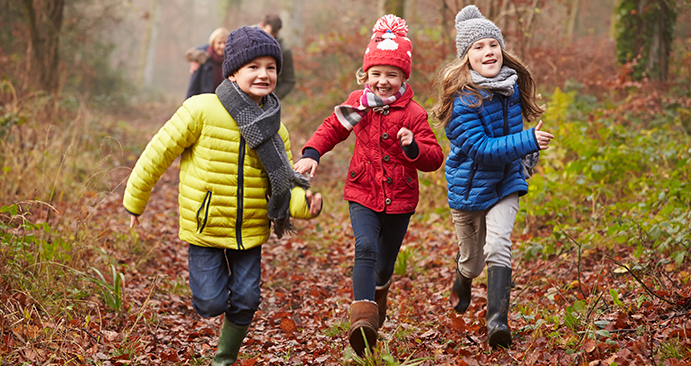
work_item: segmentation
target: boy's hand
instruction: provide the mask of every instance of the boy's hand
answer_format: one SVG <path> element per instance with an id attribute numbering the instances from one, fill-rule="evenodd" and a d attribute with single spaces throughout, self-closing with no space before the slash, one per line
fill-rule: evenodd
<path id="1" fill-rule="evenodd" d="M 550 142 L 554 137 L 553 135 L 547 132 L 541 131 L 541 130 L 543 123 L 540 119 L 538 124 L 535 128 L 535 133 L 537 140 L 537 142 L 541 150 L 545 150 L 549 148 L 549 144 Z"/>
<path id="2" fill-rule="evenodd" d="M 310 158 L 301 158 L 294 166 L 294 170 L 301 174 L 306 174 L 304 173 L 309 172 L 311 178 L 313 178 L 316 172 L 319 163 L 315 160 Z"/>
<path id="3" fill-rule="evenodd" d="M 414 135 L 412 131 L 407 128 L 403 127 L 402 127 L 397 134 L 397 138 L 401 141 L 402 146 L 407 146 L 411 144 L 413 140 Z"/>
<path id="4" fill-rule="evenodd" d="M 190 63 L 190 74 L 193 74 L 200 66 L 199 62 L 193 61 L 191 62 Z"/>
<path id="5" fill-rule="evenodd" d="M 305 196 L 309 204 L 310 208 L 310 214 L 312 218 L 317 217 L 321 212 L 323 203 L 322 199 L 322 195 L 319 193 L 314 193 L 309 190 L 305 190 Z"/>
<path id="6" fill-rule="evenodd" d="M 129 216 L 131 217 L 130 224 L 130 228 L 132 228 L 138 226 L 139 224 L 138 216 L 132 215 Z"/>

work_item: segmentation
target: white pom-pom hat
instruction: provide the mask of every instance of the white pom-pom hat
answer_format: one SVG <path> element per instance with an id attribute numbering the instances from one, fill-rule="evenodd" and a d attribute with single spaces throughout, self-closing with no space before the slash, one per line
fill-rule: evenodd
<path id="1" fill-rule="evenodd" d="M 378 20 L 373 28 L 373 34 L 364 55 L 363 68 L 365 72 L 372 66 L 377 65 L 386 65 L 398 67 L 404 72 L 406 79 L 410 77 L 412 65 L 412 43 L 407 37 L 408 27 L 405 20 L 389 13 Z"/>

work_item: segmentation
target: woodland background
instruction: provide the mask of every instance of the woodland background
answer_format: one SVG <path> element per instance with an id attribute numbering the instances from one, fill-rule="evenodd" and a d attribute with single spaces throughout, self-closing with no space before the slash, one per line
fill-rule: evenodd
<path id="1" fill-rule="evenodd" d="M 190 75 L 183 57 L 185 49 L 205 43 L 213 28 L 256 24 L 266 12 L 279 12 L 285 25 L 281 33 L 293 48 L 298 86 L 283 102 L 283 120 L 290 132 L 294 156 L 323 119 L 357 86 L 354 77 L 375 20 L 387 12 L 406 18 L 415 53 L 411 82 L 419 103 L 430 109 L 436 97 L 435 72 L 455 55 L 453 18 L 463 6 L 472 3 L 502 28 L 508 50 L 523 58 L 535 74 L 547 111 L 541 120 L 556 137 L 553 147 L 543 152 L 528 195 L 523 198 L 514 234 L 514 282 L 510 320 L 515 342 L 509 350 L 491 350 L 487 345 L 484 324 L 486 297 L 484 274 L 474 284 L 472 306 L 460 317 L 447 305 L 456 245 L 447 203 L 443 171 L 421 174 L 421 200 L 398 259 L 390 297 L 390 308 L 377 353 L 364 361 L 354 357 L 347 344 L 353 246 L 347 207 L 341 196 L 353 140 L 325 156 L 312 185 L 326 197 L 324 213 L 316 220 L 298 222 L 298 234 L 281 240 L 273 238 L 263 248 L 262 303 L 241 352 L 241 365 L 504 365 L 691 365 L 691 278 L 689 274 L 691 235 L 691 3 L 687 0 L 385 0 L 374 1 L 254 0 L 0 0 L 0 365 L 207 365 L 214 354 L 220 319 L 202 319 L 191 309 L 186 246 L 177 237 L 177 168 L 172 166 L 156 186 L 141 226 L 133 230 L 121 205 L 123 186 L 145 144 L 181 104 Z M 446 154 L 449 144 L 436 121 L 430 121 Z"/>

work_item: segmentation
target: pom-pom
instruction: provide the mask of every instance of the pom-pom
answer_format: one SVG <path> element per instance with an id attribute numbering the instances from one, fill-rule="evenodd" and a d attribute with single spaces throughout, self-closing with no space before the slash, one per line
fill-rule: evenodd
<path id="1" fill-rule="evenodd" d="M 460 10 L 455 19 L 456 24 L 467 20 L 480 18 L 481 19 L 486 19 L 480 12 L 478 8 L 474 5 L 469 5 Z"/>
<path id="2" fill-rule="evenodd" d="M 408 31 L 408 27 L 405 20 L 396 16 L 392 14 L 387 15 L 383 16 L 378 20 L 373 28 L 374 33 L 390 31 L 398 36 L 405 37 Z"/>

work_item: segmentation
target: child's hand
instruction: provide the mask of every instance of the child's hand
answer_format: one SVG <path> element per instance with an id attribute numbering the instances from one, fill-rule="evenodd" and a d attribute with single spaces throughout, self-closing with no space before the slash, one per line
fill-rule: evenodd
<path id="1" fill-rule="evenodd" d="M 540 120 L 538 124 L 535 128 L 535 133 L 537 140 L 537 142 L 541 150 L 545 150 L 549 148 L 549 144 L 550 142 L 554 137 L 553 135 L 547 132 L 541 131 L 542 126 L 543 122 Z"/>
<path id="2" fill-rule="evenodd" d="M 198 68 L 199 70 L 200 64 L 198 62 L 194 61 L 193 61 L 191 62 L 190 63 L 190 74 L 193 74 Z"/>
<path id="3" fill-rule="evenodd" d="M 312 218 L 317 217 L 321 212 L 323 203 L 322 199 L 322 195 L 319 193 L 314 193 L 309 190 L 305 190 L 305 197 L 309 203 L 310 209 L 310 214 Z"/>
<path id="4" fill-rule="evenodd" d="M 301 174 L 306 174 L 304 173 L 309 172 L 311 178 L 314 177 L 319 163 L 315 160 L 310 158 L 301 158 L 294 166 L 294 170 Z"/>
<path id="5" fill-rule="evenodd" d="M 397 140 L 398 138 L 401 142 L 402 146 L 407 146 L 411 144 L 413 140 L 414 135 L 412 131 L 404 127 L 402 127 L 399 131 L 397 135 Z"/>
<path id="6" fill-rule="evenodd" d="M 129 216 L 131 217 L 130 224 L 130 228 L 132 228 L 138 226 L 139 224 L 138 216 L 133 215 Z"/>

